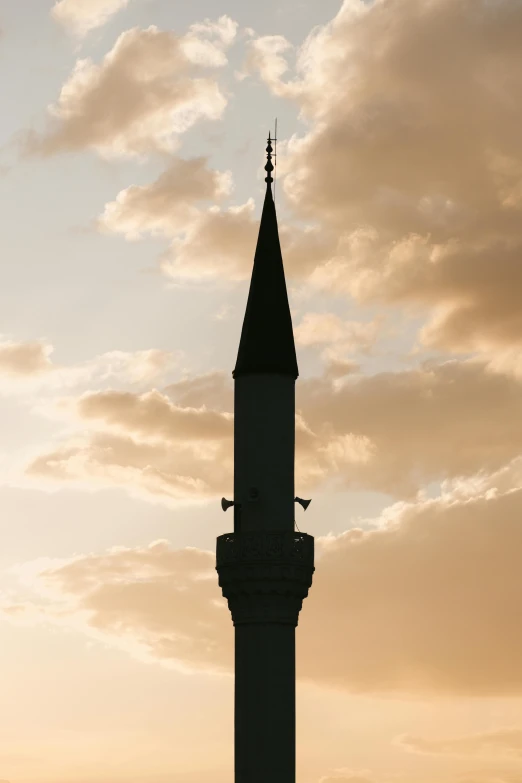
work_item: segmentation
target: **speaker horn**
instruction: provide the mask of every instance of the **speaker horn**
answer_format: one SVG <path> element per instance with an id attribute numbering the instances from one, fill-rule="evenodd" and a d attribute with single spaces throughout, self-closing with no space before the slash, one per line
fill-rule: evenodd
<path id="1" fill-rule="evenodd" d="M 303 507 L 304 511 L 306 511 L 311 502 L 311 499 L 307 500 L 297 497 L 295 497 L 294 502 L 300 503 L 299 504 Z"/>
<path id="2" fill-rule="evenodd" d="M 221 504 L 222 510 L 226 512 L 229 508 L 235 505 L 234 501 L 227 500 L 224 496 L 221 500 Z"/>

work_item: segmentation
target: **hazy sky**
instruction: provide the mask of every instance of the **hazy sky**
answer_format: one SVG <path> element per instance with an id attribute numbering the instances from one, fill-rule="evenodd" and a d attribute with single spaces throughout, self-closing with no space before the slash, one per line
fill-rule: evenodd
<path id="1" fill-rule="evenodd" d="M 263 194 L 264 139 L 279 117 L 277 207 L 298 351 L 296 493 L 313 501 L 298 527 L 317 537 L 316 575 L 297 628 L 298 781 L 310 783 L 522 783 L 522 309 L 522 4 L 517 0 L 282 0 L 257 3 L 234 0 L 0 0 L 0 397 L 0 783 L 231 783 L 233 772 L 233 627 L 214 573 L 215 537 L 233 526 L 218 502 L 232 491 L 232 379 Z"/>

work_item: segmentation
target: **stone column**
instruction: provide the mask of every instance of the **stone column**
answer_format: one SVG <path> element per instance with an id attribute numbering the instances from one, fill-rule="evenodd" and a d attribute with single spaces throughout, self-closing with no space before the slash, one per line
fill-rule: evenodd
<path id="1" fill-rule="evenodd" d="M 314 570 L 314 538 L 306 534 L 290 532 L 268 532 L 253 531 L 222 535 L 217 540 L 217 569 L 223 594 L 227 598 L 235 629 L 235 783 L 295 783 L 295 631 L 303 600 L 308 594 Z"/>

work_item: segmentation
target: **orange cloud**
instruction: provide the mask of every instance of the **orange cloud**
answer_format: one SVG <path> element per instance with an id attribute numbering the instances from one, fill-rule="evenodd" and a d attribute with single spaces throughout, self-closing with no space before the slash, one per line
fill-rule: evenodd
<path id="1" fill-rule="evenodd" d="M 144 186 L 132 186 L 120 192 L 114 201 L 107 203 L 97 223 L 100 230 L 122 235 L 129 241 L 147 236 L 163 236 L 171 240 L 170 248 L 161 257 L 160 268 L 169 277 L 198 279 L 206 277 L 223 277 L 234 280 L 247 279 L 251 271 L 259 224 L 254 214 L 255 204 L 252 198 L 243 204 L 221 208 L 214 204 L 206 209 L 196 206 L 197 202 L 221 199 L 232 191 L 232 180 L 230 172 L 219 172 L 209 169 L 205 158 L 184 160 L 176 157 L 156 181 Z M 335 248 L 335 242 L 313 226 L 303 228 L 281 223 L 279 230 L 288 276 L 301 278 L 312 271 L 322 259 L 328 259 Z"/>
<path id="2" fill-rule="evenodd" d="M 360 692 L 403 694 L 448 694 L 464 696 L 511 696 L 522 693 L 522 632 L 518 620 L 522 606 L 522 578 L 518 557 L 522 543 L 522 489 L 501 494 L 488 492 L 463 499 L 450 494 L 440 499 L 399 505 L 387 511 L 373 531 L 352 530 L 318 540 L 314 584 L 300 617 L 298 633 L 298 677 L 322 686 Z M 18 622 L 34 613 L 56 622 L 71 623 L 142 656 L 194 669 L 231 672 L 233 663 L 232 624 L 217 584 L 213 553 L 188 549 L 174 552 L 165 541 L 144 548 L 112 550 L 106 554 L 75 557 L 69 561 L 37 562 L 17 569 L 25 585 L 40 593 L 38 603 L 4 601 L 4 607 L 19 605 L 11 621 Z"/>
<path id="3" fill-rule="evenodd" d="M 66 27 L 76 36 L 82 37 L 92 30 L 104 25 L 114 15 L 128 5 L 129 0 L 57 0 L 50 12 L 55 20 Z"/>
<path id="4" fill-rule="evenodd" d="M 82 386 L 96 379 L 98 382 L 116 378 L 131 384 L 148 383 L 168 374 L 176 365 L 182 354 L 153 349 L 133 352 L 111 351 L 76 365 L 63 365 L 53 362 L 51 356 L 54 350 L 53 345 L 42 340 L 24 341 L 0 340 L 0 379 L 2 383 L 2 391 L 9 393 L 36 390 L 45 391 Z"/>
<path id="5" fill-rule="evenodd" d="M 0 343 L 0 374 L 15 378 L 36 376 L 47 372 L 53 368 L 52 362 L 49 357 L 53 349 L 50 345 L 41 341 L 36 341 L 16 342 L 8 340 Z"/>
<path id="6" fill-rule="evenodd" d="M 201 69 L 221 67 L 226 63 L 225 51 L 234 38 L 237 24 L 224 15 L 215 23 L 208 21 L 192 26 L 186 35 L 178 36 L 151 26 L 146 29 L 133 28 L 121 34 L 112 49 L 99 65 L 88 59 L 78 60 L 72 74 L 62 88 L 58 101 L 50 110 L 55 119 L 52 126 L 42 137 L 32 133 L 28 141 L 28 150 L 34 153 L 48 155 L 69 151 L 93 149 L 106 156 L 142 156 L 154 151 L 173 151 L 177 137 L 201 119 L 215 120 L 221 117 L 227 102 L 214 78 L 207 77 Z"/>
<path id="7" fill-rule="evenodd" d="M 425 344 L 452 351 L 481 351 L 487 354 L 510 348 L 519 350 L 522 343 L 522 320 L 517 294 L 522 285 L 522 156 L 520 91 L 522 86 L 522 6 L 507 0 L 491 3 L 445 0 L 420 3 L 415 0 L 345 0 L 337 16 L 328 24 L 312 32 L 297 55 L 295 77 L 284 80 L 287 70 L 281 60 L 286 56 L 284 41 L 267 37 L 254 42 L 251 60 L 274 93 L 296 100 L 311 130 L 288 144 L 284 189 L 296 213 L 306 220 L 317 221 L 337 244 L 329 259 L 319 260 L 314 282 L 338 293 L 340 289 L 364 302 L 376 302 L 423 310 L 430 319 L 420 335 Z"/>
<path id="8" fill-rule="evenodd" d="M 88 489 L 109 486 L 118 486 L 149 500 L 175 505 L 180 501 L 202 501 L 222 495 L 233 483 L 233 415 L 225 410 L 209 410 L 203 405 L 194 406 L 190 403 L 205 393 L 205 387 L 216 385 L 223 404 L 231 404 L 231 385 L 225 386 L 219 372 L 198 379 L 181 381 L 169 387 L 171 396 L 183 400 L 183 405 L 175 404 L 167 396 L 156 391 L 140 394 L 112 391 L 89 393 L 77 398 L 62 399 L 44 409 L 46 415 L 55 415 L 81 425 L 83 433 L 33 458 L 25 468 L 25 477 L 40 487 L 53 487 L 65 482 Z M 318 463 L 311 449 L 313 437 L 301 417 L 297 416 L 298 471 L 304 486 L 322 476 L 325 468 Z M 86 424 L 91 431 L 85 434 Z"/>
<path id="9" fill-rule="evenodd" d="M 517 547 L 520 533 L 518 521 L 522 500 L 522 491 L 515 490 L 502 495 L 487 494 L 459 500 L 450 497 L 397 507 L 384 528 L 375 532 L 348 531 L 340 537 L 324 540 L 325 554 L 318 563 L 316 580 L 300 625 L 308 653 L 306 674 L 319 680 L 321 667 L 324 680 L 333 685 L 361 690 L 449 693 L 465 695 L 515 695 L 522 688 L 516 661 L 522 641 L 515 618 L 522 595 L 513 547 Z M 334 624 L 343 629 L 338 639 L 329 639 L 324 647 L 319 635 Z"/>
<path id="10" fill-rule="evenodd" d="M 319 783 L 373 783 L 369 778 L 358 775 L 354 775 L 346 773 L 342 773 L 337 774 L 329 775 L 320 779 Z"/>
<path id="11" fill-rule="evenodd" d="M 167 663 L 175 662 L 183 667 L 228 672 L 233 634 L 226 617 L 227 610 L 216 588 L 214 561 L 211 554 L 192 548 L 175 551 L 164 541 L 158 541 L 145 548 L 130 549 L 122 547 L 111 550 L 104 555 L 79 556 L 67 562 L 49 563 L 39 574 L 31 563 L 19 570 L 23 584 L 39 586 L 48 603 L 45 613 L 49 619 L 60 622 L 67 614 L 83 629 L 139 655 L 148 655 Z M 76 613 L 87 617 L 87 625 L 82 626 Z"/>
<path id="12" fill-rule="evenodd" d="M 520 783 L 521 779 L 520 774 L 516 772 L 514 773 L 510 772 L 500 771 L 492 777 L 488 774 L 476 773 L 471 776 L 467 776 L 458 780 L 457 783 Z"/>
<path id="13" fill-rule="evenodd" d="M 324 379 L 301 380 L 296 387 L 297 405 L 311 431 L 318 437 L 317 447 L 330 448 L 332 456 L 338 454 L 338 472 L 347 486 L 368 488 L 404 496 L 415 492 L 431 481 L 497 470 L 520 454 L 522 433 L 517 426 L 522 414 L 520 384 L 516 379 L 491 373 L 481 363 L 451 361 L 441 364 L 426 364 L 410 371 L 382 373 L 367 377 L 351 376 L 337 388 Z M 343 440 L 347 437 L 366 439 L 369 459 L 343 463 Z"/>
<path id="14" fill-rule="evenodd" d="M 250 198 L 245 204 L 221 209 L 215 206 L 198 214 L 185 228 L 181 236 L 175 238 L 168 253 L 164 256 L 161 267 L 165 274 L 174 278 L 219 276 L 234 280 L 247 279 L 251 273 L 259 225 L 258 220 L 254 218 L 254 201 Z M 288 224 L 281 224 L 278 229 L 288 278 L 302 278 L 316 268 L 319 259 L 329 255 L 327 251 L 331 246 L 318 230 L 311 228 L 304 230 Z"/>
<path id="15" fill-rule="evenodd" d="M 325 373 L 327 377 L 334 378 L 343 377 L 356 369 L 356 365 L 345 358 L 354 353 L 369 353 L 377 340 L 381 329 L 381 319 L 376 319 L 371 322 L 345 321 L 331 313 L 319 313 L 309 312 L 304 314 L 300 322 L 294 329 L 295 338 L 297 345 L 308 346 L 323 346 L 321 356 L 325 362 Z"/>
<path id="16" fill-rule="evenodd" d="M 328 478 L 335 486 L 379 491 L 401 498 L 412 498 L 430 482 L 462 479 L 477 483 L 482 475 L 499 472 L 505 489 L 521 486 L 517 460 L 522 448 L 522 399 L 520 382 L 515 377 L 491 373 L 481 362 L 453 362 L 426 364 L 413 370 L 369 376 L 353 375 L 353 365 L 333 366 L 323 378 L 301 380 L 297 386 L 296 444 L 296 480 L 305 492 L 321 485 Z M 47 414 L 72 417 L 72 423 L 80 424 L 83 434 L 35 457 L 26 470 L 32 480 L 80 482 L 82 486 L 105 486 L 113 484 L 144 493 L 153 500 L 171 503 L 178 485 L 195 500 L 219 496 L 232 484 L 232 384 L 225 374 L 217 372 L 171 384 L 165 392 L 131 393 L 112 390 L 88 393 L 46 408 Z"/>
<path id="17" fill-rule="evenodd" d="M 232 414 L 225 411 L 208 410 L 204 405 L 177 405 L 158 391 L 139 393 L 109 391 L 84 394 L 77 398 L 63 399 L 45 409 L 46 413 L 81 425 L 82 433 L 47 452 L 33 458 L 25 468 L 25 474 L 31 484 L 52 488 L 65 482 L 86 489 L 93 489 L 114 486 L 122 487 L 134 495 L 169 505 L 192 501 L 200 502 L 223 493 L 232 482 L 233 446 L 232 437 L 233 431 Z M 190 390 L 186 381 L 170 387 L 174 390 L 179 386 L 179 395 L 186 400 Z"/>
<path id="18" fill-rule="evenodd" d="M 297 344 L 306 346 L 329 343 L 344 342 L 350 345 L 355 349 L 360 348 L 364 350 L 369 348 L 375 340 L 378 324 L 374 322 L 368 323 L 349 321 L 344 321 L 336 315 L 329 313 L 310 313 L 305 313 L 294 332 Z"/>
<path id="19" fill-rule="evenodd" d="M 404 735 L 397 739 L 398 744 L 405 749 L 414 753 L 440 755 L 480 755 L 484 754 L 497 756 L 504 755 L 522 759 L 522 728 L 505 728 L 449 739 L 436 740 Z"/>
<path id="20" fill-rule="evenodd" d="M 150 442 L 131 437 L 101 431 L 67 440 L 65 443 L 35 457 L 25 467 L 25 476 L 29 483 L 42 489 L 59 487 L 66 483 L 85 490 L 117 486 L 124 489 L 132 495 L 153 502 L 176 506 L 181 502 L 199 502 L 218 497 L 230 490 L 232 479 L 232 442 L 199 441 L 173 442 Z"/>
<path id="21" fill-rule="evenodd" d="M 176 278 L 195 278 L 225 276 L 231 279 L 246 279 L 251 272 L 256 239 L 259 226 L 254 217 L 254 202 L 250 199 L 246 204 L 220 209 L 214 206 L 205 211 L 200 211 L 184 229 L 181 236 L 175 238 L 170 249 L 162 258 L 161 269 L 168 276 Z"/>
<path id="22" fill-rule="evenodd" d="M 222 371 L 214 371 L 202 375 L 189 377 L 183 379 L 166 387 L 165 392 L 169 398 L 180 406 L 198 408 L 210 403 L 214 409 L 221 411 L 233 411 L 233 387 L 230 375 Z"/>
<path id="23" fill-rule="evenodd" d="M 77 405 L 78 414 L 84 420 L 100 420 L 120 431 L 140 437 L 159 439 L 164 441 L 189 439 L 199 441 L 229 439 L 233 433 L 233 418 L 231 414 L 207 410 L 204 406 L 200 408 L 182 407 L 174 405 L 167 397 L 156 391 L 138 395 L 127 392 L 108 391 L 87 394 L 80 398 Z"/>
<path id="24" fill-rule="evenodd" d="M 360 369 L 360 365 L 350 360 L 336 358 L 335 355 L 333 357 L 327 356 L 324 373 L 326 380 L 331 381 L 335 381 L 345 377 L 350 374 L 358 373 Z"/>
<path id="25" fill-rule="evenodd" d="M 120 192 L 115 201 L 107 204 L 103 213 L 98 222 L 101 229 L 114 233 L 122 233 L 129 239 L 138 239 L 146 233 L 154 235 L 174 236 L 185 228 L 186 223 L 194 220 L 198 215 L 194 202 L 205 200 L 214 200 L 227 193 L 231 187 L 230 173 L 223 174 L 208 169 L 206 158 L 197 158 L 186 160 L 175 157 L 165 172 L 153 183 L 147 186 L 132 186 Z"/>

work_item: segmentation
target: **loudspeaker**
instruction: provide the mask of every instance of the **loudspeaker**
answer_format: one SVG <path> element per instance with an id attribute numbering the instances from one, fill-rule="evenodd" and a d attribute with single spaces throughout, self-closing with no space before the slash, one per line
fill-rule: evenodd
<path id="1" fill-rule="evenodd" d="M 227 509 L 235 505 L 234 501 L 227 500 L 224 496 L 221 500 L 221 506 L 223 511 L 227 511 Z"/>

